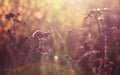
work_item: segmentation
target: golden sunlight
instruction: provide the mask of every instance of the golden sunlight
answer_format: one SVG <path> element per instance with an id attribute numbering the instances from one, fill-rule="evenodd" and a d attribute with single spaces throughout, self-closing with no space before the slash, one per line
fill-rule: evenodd
<path id="1" fill-rule="evenodd" d="M 120 0 L 0 0 L 0 75 L 120 75 L 120 19 Z"/>

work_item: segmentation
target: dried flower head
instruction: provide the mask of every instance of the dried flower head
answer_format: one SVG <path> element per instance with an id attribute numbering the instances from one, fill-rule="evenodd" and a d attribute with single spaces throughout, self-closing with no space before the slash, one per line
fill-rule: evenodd
<path id="1" fill-rule="evenodd" d="M 41 30 L 36 30 L 32 35 L 33 38 L 45 38 L 47 37 L 52 33 L 48 32 L 41 32 Z"/>

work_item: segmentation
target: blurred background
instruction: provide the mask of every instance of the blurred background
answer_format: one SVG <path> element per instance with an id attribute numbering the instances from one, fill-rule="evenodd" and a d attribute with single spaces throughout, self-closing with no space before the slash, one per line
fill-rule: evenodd
<path id="1" fill-rule="evenodd" d="M 0 75 L 119 75 L 120 65 L 120 0 L 0 0 Z M 100 64 L 103 64 L 102 67 L 107 64 L 110 64 L 106 70 L 104 74 L 96 74 L 101 72 L 101 68 Z M 90 11 L 95 11 L 95 16 L 97 11 L 101 13 L 97 15 L 97 19 L 92 13 L 92 16 L 89 15 Z M 106 63 L 104 63 L 107 60 L 103 58 L 106 57 L 110 60 Z M 111 12 L 105 12 L 104 10 L 101 14 L 103 7 L 105 11 L 107 10 Z M 111 73 L 105 73 L 109 70 L 110 68 Z M 102 35 L 98 34 L 100 29 Z M 101 28 L 98 28 L 97 25 L 100 25 Z M 107 38 L 102 37 L 107 35 Z M 105 57 L 104 51 L 107 55 Z M 98 63 L 103 60 L 104 62 Z M 87 18 L 87 20 L 84 19 Z"/>

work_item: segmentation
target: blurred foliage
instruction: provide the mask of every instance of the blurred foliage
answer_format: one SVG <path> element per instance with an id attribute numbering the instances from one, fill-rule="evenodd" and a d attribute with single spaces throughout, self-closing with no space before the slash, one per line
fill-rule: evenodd
<path id="1" fill-rule="evenodd" d="M 44 75 L 89 75 L 89 74 L 93 75 L 96 71 L 96 67 L 95 65 L 92 69 L 91 66 L 92 62 L 86 58 L 83 59 L 77 63 L 77 67 L 75 64 L 74 60 L 75 61 L 80 59 L 82 55 L 84 55 L 89 49 L 93 49 L 96 51 L 102 51 L 102 53 L 104 49 L 104 45 L 103 41 L 104 39 L 102 36 L 102 42 L 99 38 L 99 37 L 97 26 L 96 21 L 93 16 L 85 21 L 84 20 L 84 19 L 88 13 L 89 10 L 99 8 L 108 8 L 112 10 L 112 13 L 102 13 L 104 14 L 99 17 L 99 19 L 104 19 L 104 24 L 100 23 L 102 28 L 102 32 L 107 32 L 108 39 L 107 43 L 108 49 L 108 56 L 113 63 L 114 63 L 113 68 L 112 75 L 119 75 L 120 73 L 119 71 L 120 67 L 120 29 L 120 0 L 114 0 L 116 1 L 110 0 L 34 0 L 0 0 L 0 75 L 33 75 L 41 75 L 41 73 Z M 53 52 L 47 56 L 43 56 L 37 53 L 31 53 L 31 51 L 26 42 L 32 35 L 36 30 L 39 30 L 43 32 L 51 32 L 50 36 L 44 41 L 45 47 L 48 47 L 48 50 L 52 50 Z M 50 59 L 50 62 L 42 62 L 47 64 L 40 64 L 34 65 L 34 63 L 40 63 L 46 59 Z M 56 55 L 57 55 L 59 60 L 56 67 L 54 59 L 55 54 Z M 21 67 L 28 64 L 33 64 L 26 67 Z M 92 45 L 89 41 L 92 36 Z M 100 57 L 103 55 L 99 54 L 95 57 Z M 73 70 L 70 69 L 69 66 L 72 67 Z M 65 59 L 65 55 L 69 55 L 66 57 Z M 46 58 L 44 59 L 40 60 L 42 59 L 40 58 Z M 98 58 L 94 58 L 92 59 L 96 59 Z M 75 66 L 73 69 L 74 64 Z"/>

